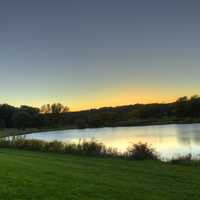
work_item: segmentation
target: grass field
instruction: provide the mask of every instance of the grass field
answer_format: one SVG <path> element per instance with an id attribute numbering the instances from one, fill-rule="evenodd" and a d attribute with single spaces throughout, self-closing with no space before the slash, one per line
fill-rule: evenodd
<path id="1" fill-rule="evenodd" d="M 52 200 L 126 200 L 168 200 L 199 199 L 200 195 L 200 167 L 175 165 L 168 164 L 157 161 L 134 161 L 122 160 L 118 158 L 99 158 L 84 156 L 61 155 L 50 153 L 43 153 L 27 151 L 7 149 L 0 149 L 0 199 L 7 200 L 39 199 Z"/>

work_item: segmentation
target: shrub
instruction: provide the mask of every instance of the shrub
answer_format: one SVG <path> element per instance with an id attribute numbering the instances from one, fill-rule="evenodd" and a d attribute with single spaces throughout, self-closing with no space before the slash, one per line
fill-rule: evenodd
<path id="1" fill-rule="evenodd" d="M 79 142 L 78 147 L 79 145 L 80 151 L 81 152 L 85 154 L 94 155 L 104 155 L 106 153 L 106 149 L 105 145 L 96 141 L 92 139 L 91 141 L 85 141 Z"/>
<path id="2" fill-rule="evenodd" d="M 184 156 L 178 156 L 174 158 L 171 159 L 170 163 L 175 164 L 190 164 L 195 161 L 192 160 L 192 155 L 190 154 L 188 154 Z"/>
<path id="3" fill-rule="evenodd" d="M 146 143 L 140 143 L 136 144 L 132 144 L 129 148 L 128 146 L 127 152 L 127 156 L 131 159 L 138 160 L 147 160 L 145 159 L 154 160 L 158 160 L 158 155 L 155 150 L 151 146 Z"/>
<path id="4" fill-rule="evenodd" d="M 64 143 L 57 141 L 51 141 L 53 142 L 48 142 L 46 143 L 44 149 L 46 150 L 44 151 L 59 153 L 63 153 L 65 148 L 65 147 Z"/>
<path id="5" fill-rule="evenodd" d="M 67 143 L 66 145 L 65 143 L 64 150 L 63 149 L 64 153 L 68 153 L 73 154 L 79 153 L 77 146 L 77 144 L 73 143 Z"/>

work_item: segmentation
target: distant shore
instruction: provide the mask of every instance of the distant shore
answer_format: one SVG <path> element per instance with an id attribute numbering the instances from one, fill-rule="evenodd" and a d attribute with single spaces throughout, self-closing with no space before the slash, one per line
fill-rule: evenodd
<path id="1" fill-rule="evenodd" d="M 61 127 L 55 127 L 37 128 L 30 128 L 22 129 L 10 128 L 0 129 L 0 138 L 12 136 L 24 135 L 34 133 L 55 131 L 70 130 L 77 129 L 81 130 L 89 128 L 107 128 L 128 127 L 147 126 L 160 125 L 179 124 L 195 124 L 200 123 L 200 119 L 178 119 L 174 120 L 169 120 L 165 121 L 161 120 L 162 121 L 154 120 L 131 122 L 125 122 L 114 124 L 111 126 L 92 127 L 90 127 L 80 128 L 75 126 Z"/>

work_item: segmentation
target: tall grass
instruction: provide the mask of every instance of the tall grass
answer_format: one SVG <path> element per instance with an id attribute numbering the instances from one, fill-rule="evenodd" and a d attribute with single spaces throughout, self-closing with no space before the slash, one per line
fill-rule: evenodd
<path id="1" fill-rule="evenodd" d="M 127 148 L 127 151 L 123 153 L 119 152 L 117 149 L 105 146 L 104 144 L 93 139 L 89 141 L 81 140 L 77 143 L 65 143 L 58 141 L 53 141 L 49 142 L 40 140 L 30 139 L 26 139 L 22 136 L 17 136 L 11 137 L 5 139 L 0 139 L 0 148 L 13 148 L 18 149 L 31 150 L 57 153 L 68 154 L 90 155 L 93 156 L 105 156 L 120 157 L 128 159 L 137 160 L 160 160 L 159 154 L 151 146 L 146 143 L 133 144 Z M 184 164 L 192 162 L 191 155 L 170 160 L 172 164 Z"/>
<path id="2" fill-rule="evenodd" d="M 28 150 L 32 150 L 48 152 L 62 153 L 77 154 L 81 154 L 97 156 L 120 156 L 120 154 L 115 148 L 107 147 L 104 144 L 92 139 L 92 140 L 89 141 L 81 140 L 80 139 L 78 143 L 65 143 L 58 141 L 53 141 L 49 142 L 40 140 L 32 139 L 25 139 L 25 137 L 21 136 L 14 136 L 16 137 L 11 137 L 0 139 L 0 148 L 12 148 Z"/>

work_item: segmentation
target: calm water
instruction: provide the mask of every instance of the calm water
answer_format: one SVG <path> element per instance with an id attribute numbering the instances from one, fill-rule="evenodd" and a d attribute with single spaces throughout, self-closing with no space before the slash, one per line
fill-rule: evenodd
<path id="1" fill-rule="evenodd" d="M 48 141 L 56 140 L 66 142 L 76 142 L 80 139 L 84 139 L 88 140 L 92 138 L 96 139 L 101 142 L 102 142 L 107 146 L 115 147 L 124 152 L 131 143 L 146 142 L 152 145 L 160 154 L 164 158 L 170 158 L 176 155 L 183 155 L 189 153 L 196 157 L 196 156 L 200 155 L 200 124 L 189 124 L 187 125 L 164 125 L 154 126 L 132 127 L 103 128 L 91 129 L 75 130 L 71 130 L 48 132 L 42 132 L 38 133 L 30 134 L 25 137 L 28 139 L 33 138 Z"/>

